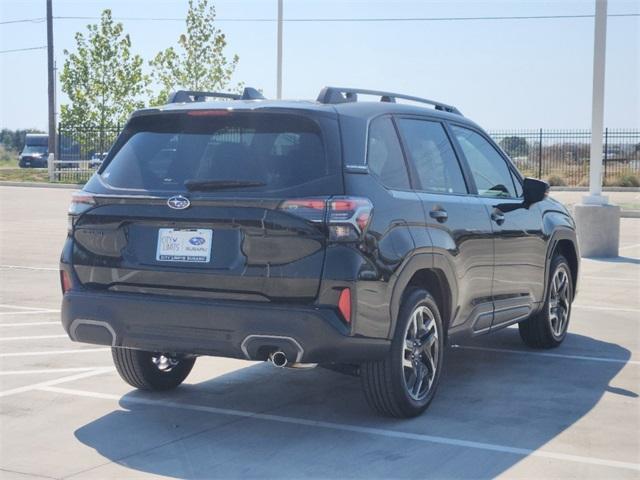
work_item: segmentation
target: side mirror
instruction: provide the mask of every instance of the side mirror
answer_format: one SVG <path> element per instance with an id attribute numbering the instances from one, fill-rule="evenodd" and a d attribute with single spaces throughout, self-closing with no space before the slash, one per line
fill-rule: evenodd
<path id="1" fill-rule="evenodd" d="M 548 193 L 549 189 L 549 184 L 541 180 L 536 179 L 528 177 L 524 179 L 523 188 L 524 204 L 530 205 L 545 199 Z"/>

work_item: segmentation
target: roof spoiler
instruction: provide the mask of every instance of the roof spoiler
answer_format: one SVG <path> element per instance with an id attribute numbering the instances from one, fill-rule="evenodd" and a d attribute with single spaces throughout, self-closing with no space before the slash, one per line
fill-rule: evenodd
<path id="1" fill-rule="evenodd" d="M 221 98 L 233 100 L 253 100 L 266 99 L 257 89 L 250 87 L 245 87 L 242 94 L 219 92 L 193 91 L 189 90 L 179 90 L 171 93 L 168 98 L 167 104 L 176 103 L 204 102 L 208 98 Z"/>
<path id="2" fill-rule="evenodd" d="M 461 115 L 461 113 L 456 107 L 439 102 L 423 98 L 417 97 L 391 92 L 354 88 L 324 87 L 321 91 L 317 99 L 318 103 L 329 104 L 334 104 L 356 102 L 358 101 L 358 94 L 370 95 L 380 97 L 381 102 L 395 103 L 397 99 L 402 99 L 432 105 L 438 110 Z"/>

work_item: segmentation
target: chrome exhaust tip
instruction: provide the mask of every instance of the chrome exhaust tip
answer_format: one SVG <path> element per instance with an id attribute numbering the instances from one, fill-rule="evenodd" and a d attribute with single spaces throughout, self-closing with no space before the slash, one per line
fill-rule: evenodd
<path id="1" fill-rule="evenodd" d="M 283 368 L 284 367 L 288 364 L 288 360 L 286 354 L 282 351 L 278 350 L 280 351 L 272 352 L 269 356 L 269 361 L 275 366 L 279 368 Z"/>

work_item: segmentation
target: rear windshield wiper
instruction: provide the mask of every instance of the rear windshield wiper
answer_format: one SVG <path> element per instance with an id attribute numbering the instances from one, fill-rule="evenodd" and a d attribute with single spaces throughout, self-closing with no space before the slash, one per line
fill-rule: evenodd
<path id="1" fill-rule="evenodd" d="M 256 187 L 265 186 L 266 183 L 258 181 L 227 180 L 188 180 L 184 182 L 185 187 L 190 191 L 198 191 L 228 189 L 247 187 Z"/>

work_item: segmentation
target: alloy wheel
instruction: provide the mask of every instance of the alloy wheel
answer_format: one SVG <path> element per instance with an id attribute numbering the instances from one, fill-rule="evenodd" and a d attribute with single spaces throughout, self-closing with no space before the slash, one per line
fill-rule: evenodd
<path id="1" fill-rule="evenodd" d="M 162 372 L 169 372 L 181 362 L 178 358 L 164 354 L 156 354 L 151 357 L 152 362 L 156 367 L 156 368 Z"/>
<path id="2" fill-rule="evenodd" d="M 417 401 L 423 400 L 428 394 L 435 379 L 438 366 L 439 350 L 438 333 L 434 315 L 427 306 L 419 306 L 413 312 L 405 333 L 405 342 L 403 350 L 402 364 L 405 387 L 411 398 Z"/>
<path id="3" fill-rule="evenodd" d="M 570 287 L 569 274 L 564 266 L 561 264 L 555 272 L 550 285 L 549 310 L 549 318 L 551 330 L 555 337 L 560 337 L 564 334 L 568 321 L 570 309 Z"/>

